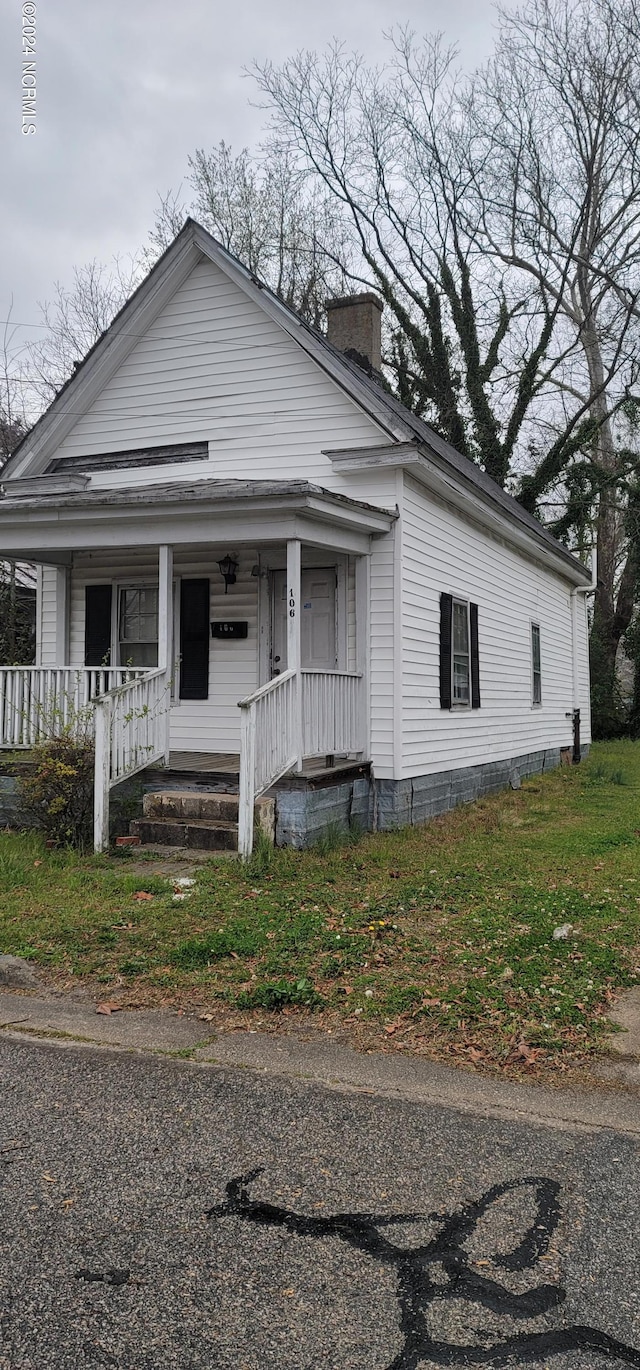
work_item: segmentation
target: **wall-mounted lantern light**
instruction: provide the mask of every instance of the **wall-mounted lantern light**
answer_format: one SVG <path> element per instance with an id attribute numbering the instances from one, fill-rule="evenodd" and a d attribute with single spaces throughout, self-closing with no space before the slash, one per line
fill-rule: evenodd
<path id="1" fill-rule="evenodd" d="M 225 594 L 228 594 L 228 587 L 236 582 L 236 574 L 238 563 L 231 556 L 227 556 L 218 561 L 219 570 L 225 582 Z"/>

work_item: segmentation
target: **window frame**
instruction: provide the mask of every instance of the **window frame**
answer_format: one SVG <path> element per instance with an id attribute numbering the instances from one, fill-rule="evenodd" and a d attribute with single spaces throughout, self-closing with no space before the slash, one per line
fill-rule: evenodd
<path id="1" fill-rule="evenodd" d="M 531 708 L 542 708 L 542 661 L 541 638 L 541 626 L 538 620 L 530 620 L 531 681 Z M 537 646 L 538 664 L 536 669 L 536 654 L 534 644 L 537 632 Z"/>
<path id="2" fill-rule="evenodd" d="M 457 710 L 462 709 L 467 710 L 472 708 L 473 685 L 472 679 L 470 601 L 452 594 L 451 623 L 451 708 Z M 455 651 L 454 642 L 454 635 L 455 613 L 456 605 L 465 608 L 467 647 L 466 655 L 467 667 L 468 698 L 464 700 L 455 698 L 455 667 L 456 657 L 460 658 L 465 654 Z"/>
<path id="3" fill-rule="evenodd" d="M 158 595 L 158 586 L 157 581 L 146 579 L 119 581 L 113 583 L 114 589 L 112 608 L 112 656 L 117 666 L 123 669 L 127 669 L 127 663 L 121 662 L 120 621 L 120 614 L 121 596 L 123 592 L 135 590 L 154 590 Z M 159 649 L 159 594 L 158 596 L 157 619 L 157 630 L 158 636 L 156 640 L 157 656 Z M 137 670 L 153 670 L 157 668 L 157 662 L 155 666 L 131 666 L 130 669 Z"/>

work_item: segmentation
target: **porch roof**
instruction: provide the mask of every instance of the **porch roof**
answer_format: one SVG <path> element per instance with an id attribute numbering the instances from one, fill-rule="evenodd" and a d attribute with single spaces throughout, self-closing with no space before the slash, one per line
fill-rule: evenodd
<path id="1" fill-rule="evenodd" d="M 251 481 L 210 479 L 111 489 L 84 489 L 61 492 L 59 486 L 45 494 L 46 478 L 39 478 L 37 495 L 31 481 L 11 483 L 0 502 L 0 542 L 5 556 L 45 562 L 64 562 L 73 551 L 98 547 L 123 547 L 147 545 L 221 542 L 250 545 L 294 539 L 356 554 L 368 552 L 371 537 L 387 533 L 398 515 L 305 481 Z"/>

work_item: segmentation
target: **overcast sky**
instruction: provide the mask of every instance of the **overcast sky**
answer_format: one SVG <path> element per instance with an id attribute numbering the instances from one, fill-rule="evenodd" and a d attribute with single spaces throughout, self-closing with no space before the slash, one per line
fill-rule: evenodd
<path id="1" fill-rule="evenodd" d="M 257 99 L 255 86 L 242 72 L 254 59 L 279 61 L 300 48 L 322 48 L 336 36 L 374 62 L 385 58 L 383 31 L 395 23 L 408 23 L 420 33 L 441 30 L 460 46 L 462 66 L 472 66 L 490 53 L 496 16 L 490 0 L 261 0 L 111 0 L 88 4 L 85 0 L 24 0 L 29 11 L 36 8 L 36 52 L 26 59 L 22 50 L 22 0 L 4 0 L 0 17 L 0 127 L 2 211 L 0 233 L 0 314 L 3 319 L 13 294 L 13 319 L 29 325 L 39 320 L 38 302 L 50 296 L 54 281 L 70 282 L 74 265 L 136 251 L 146 239 L 160 191 L 178 187 L 187 170 L 187 156 L 198 146 L 211 147 L 223 138 L 235 148 L 257 145 L 266 114 L 250 102 Z M 36 60 L 36 135 L 21 132 L 23 60 Z"/>

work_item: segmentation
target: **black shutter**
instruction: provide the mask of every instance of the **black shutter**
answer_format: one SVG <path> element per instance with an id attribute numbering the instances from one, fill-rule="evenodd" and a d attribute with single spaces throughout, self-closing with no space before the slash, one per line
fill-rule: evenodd
<path id="1" fill-rule="evenodd" d="M 180 600 L 180 699 L 203 700 L 208 698 L 209 688 L 209 626 L 210 588 L 209 579 L 183 579 L 181 583 Z"/>
<path id="2" fill-rule="evenodd" d="M 452 709 L 452 656 L 452 611 L 453 601 L 451 595 L 442 593 L 440 597 L 440 708 L 445 709 Z"/>
<path id="3" fill-rule="evenodd" d="M 85 653 L 84 660 L 86 666 L 109 666 L 111 662 L 112 604 L 112 584 L 103 585 L 86 585 L 85 590 Z"/>
<path id="4" fill-rule="evenodd" d="M 481 704 L 480 695 L 479 664 L 478 621 L 478 604 L 470 603 L 470 642 L 471 664 L 471 701 L 473 709 L 479 709 Z"/>

